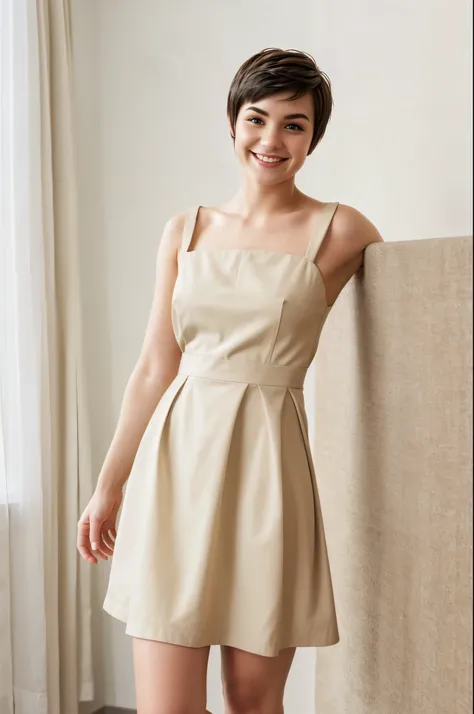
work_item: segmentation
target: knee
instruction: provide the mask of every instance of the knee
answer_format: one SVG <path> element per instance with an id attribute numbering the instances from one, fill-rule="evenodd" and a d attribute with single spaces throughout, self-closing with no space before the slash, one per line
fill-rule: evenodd
<path id="1" fill-rule="evenodd" d="M 261 702 L 261 697 L 258 692 L 250 686 L 233 683 L 226 683 L 223 687 L 224 697 L 227 711 L 231 714 L 255 714 L 259 713 Z"/>
<path id="2" fill-rule="evenodd" d="M 226 711 L 230 714 L 279 714 L 284 710 L 275 708 L 275 702 L 270 701 L 268 692 L 265 692 L 258 683 L 247 680 L 223 681 L 223 691 L 226 707 Z"/>

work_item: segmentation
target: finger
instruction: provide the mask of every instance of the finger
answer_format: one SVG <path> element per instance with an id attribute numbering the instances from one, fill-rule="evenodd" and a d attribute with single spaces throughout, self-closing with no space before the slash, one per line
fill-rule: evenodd
<path id="1" fill-rule="evenodd" d="M 104 522 L 104 523 L 102 527 L 102 533 L 105 533 L 115 541 L 117 532 L 115 526 L 110 524 L 110 522 Z"/>
<path id="2" fill-rule="evenodd" d="M 92 554 L 90 550 L 90 545 L 88 536 L 80 535 L 77 540 L 77 548 L 82 557 L 86 560 L 90 562 L 96 563 L 97 562 L 95 558 Z"/>
<path id="3" fill-rule="evenodd" d="M 112 552 L 108 546 L 104 543 L 102 539 L 102 535 L 101 534 L 101 539 L 99 544 L 99 548 L 92 551 L 93 556 L 99 557 L 100 558 L 104 560 L 108 560 L 108 556 L 112 555 Z"/>
<path id="4" fill-rule="evenodd" d="M 110 548 L 111 552 L 111 554 L 113 553 L 114 545 L 114 541 L 111 537 L 109 532 L 104 531 L 102 534 L 102 537 L 105 544 Z"/>
<path id="5" fill-rule="evenodd" d="M 87 561 L 95 564 L 98 562 L 96 558 L 90 554 L 90 552 L 86 547 L 82 546 L 81 545 L 78 549 L 80 554 L 83 558 L 83 559 Z"/>
<path id="6" fill-rule="evenodd" d="M 83 521 L 81 519 L 78 523 L 77 542 L 77 547 L 83 558 L 92 562 L 97 562 L 95 558 L 91 552 L 90 546 L 89 533 L 89 523 L 88 519 Z"/>
<path id="7" fill-rule="evenodd" d="M 101 535 L 101 528 L 102 524 L 100 520 L 93 517 L 90 521 L 90 543 L 94 556 L 100 549 L 102 540 Z"/>
<path id="8" fill-rule="evenodd" d="M 77 534 L 77 538 L 84 537 L 82 536 L 88 535 L 89 531 L 89 521 L 87 520 L 80 520 L 78 521 Z"/>
<path id="9" fill-rule="evenodd" d="M 101 559 L 106 561 L 108 560 L 108 556 L 101 550 L 103 549 L 98 549 L 93 551 L 94 556 Z"/>
<path id="10" fill-rule="evenodd" d="M 113 555 L 113 548 L 110 547 L 105 540 L 104 535 L 103 533 L 102 536 L 102 540 L 100 548 L 100 551 L 108 556 Z"/>

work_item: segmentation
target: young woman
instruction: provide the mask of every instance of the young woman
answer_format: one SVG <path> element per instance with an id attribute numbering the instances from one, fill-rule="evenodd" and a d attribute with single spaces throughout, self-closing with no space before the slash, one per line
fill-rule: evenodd
<path id="1" fill-rule="evenodd" d="M 230 201 L 215 207 L 195 206 L 167 221 L 158 251 L 155 293 L 141 354 L 127 386 L 116 432 L 98 479 L 97 488 L 78 525 L 78 549 L 91 564 L 114 554 L 104 609 L 127 624 L 126 631 L 133 639 L 138 714 L 204 714 L 206 710 L 206 672 L 210 644 L 221 644 L 223 689 L 227 714 L 283 713 L 283 691 L 296 646 L 332 646 L 340 639 L 315 472 L 310 452 L 303 392 L 303 378 L 315 354 L 323 325 L 344 285 L 362 265 L 365 246 L 382 238 L 372 223 L 353 207 L 308 197 L 295 186 L 295 176 L 324 135 L 332 110 L 331 82 L 307 53 L 269 48 L 249 58 L 238 71 L 229 90 L 227 110 L 229 128 L 243 173 L 241 189 Z M 116 521 L 125 480 L 129 479 L 117 534 Z"/>

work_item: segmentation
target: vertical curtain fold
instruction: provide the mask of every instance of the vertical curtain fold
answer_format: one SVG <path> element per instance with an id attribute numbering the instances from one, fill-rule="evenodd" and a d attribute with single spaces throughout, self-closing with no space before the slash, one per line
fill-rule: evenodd
<path id="1" fill-rule="evenodd" d="M 88 427 L 82 356 L 79 274 L 77 200 L 74 135 L 70 9 L 66 0 L 4 0 L 1 11 L 1 104 L 0 109 L 1 173 L 0 334 L 1 346 L 0 419 L 0 637 L 0 714 L 77 714 L 79 700 L 93 699 L 91 628 L 91 570 L 78 557 L 76 549 L 76 523 L 92 491 Z"/>

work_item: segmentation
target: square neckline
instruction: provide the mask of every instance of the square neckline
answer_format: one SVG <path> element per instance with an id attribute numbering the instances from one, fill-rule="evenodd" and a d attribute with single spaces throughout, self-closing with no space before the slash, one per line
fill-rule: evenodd
<path id="1" fill-rule="evenodd" d="M 312 235 L 308 244 L 305 254 L 259 248 L 234 248 L 200 249 L 189 250 L 189 246 L 192 241 L 199 212 L 203 206 L 199 204 L 192 209 L 195 213 L 188 236 L 185 235 L 183 240 L 186 239 L 186 244 L 181 246 L 179 253 L 180 258 L 184 255 L 209 254 L 223 255 L 228 254 L 235 254 L 239 255 L 250 254 L 256 254 L 287 257 L 294 259 L 299 263 L 305 263 L 311 265 L 316 274 L 321 281 L 324 292 L 325 309 L 329 310 L 334 306 L 335 302 L 328 304 L 325 280 L 319 267 L 315 262 L 320 248 L 332 221 L 332 219 L 339 205 L 339 202 L 327 202 L 324 206 L 322 213 L 324 217 L 329 212 L 329 220 L 326 225 L 324 219 L 322 224 L 323 232 L 316 244 L 314 259 L 308 258 L 308 253 L 315 243 L 315 234 Z M 321 228 L 321 226 L 317 226 L 316 235 Z M 335 210 L 331 210 L 333 206 Z"/>
<path id="2" fill-rule="evenodd" d="M 190 229 L 187 236 L 186 232 L 187 225 L 179 253 L 196 253 L 200 252 L 211 253 L 235 252 L 264 253 L 274 255 L 294 256 L 300 258 L 305 258 L 307 262 L 314 263 L 322 243 L 328 231 L 334 215 L 339 205 L 339 202 L 326 202 L 322 210 L 322 226 L 318 225 L 315 232 L 311 236 L 304 254 L 300 253 L 294 253 L 287 251 L 278 251 L 270 249 L 258 248 L 240 248 L 236 247 L 228 248 L 209 248 L 188 250 L 192 242 L 196 225 L 200 210 L 203 206 L 199 203 L 191 210 L 194 214 Z M 308 255 L 315 242 L 315 235 L 317 236 L 319 231 L 323 232 L 316 244 L 315 256 L 311 259 Z M 329 214 L 329 221 L 325 221 L 327 214 Z M 331 210 L 333 206 L 335 210 Z M 187 218 L 189 219 L 189 212 Z"/>

